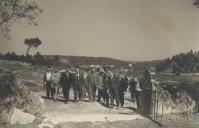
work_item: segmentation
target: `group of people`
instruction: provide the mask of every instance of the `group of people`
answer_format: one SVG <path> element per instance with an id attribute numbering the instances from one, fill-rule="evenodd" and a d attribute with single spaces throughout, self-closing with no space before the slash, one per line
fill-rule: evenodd
<path id="1" fill-rule="evenodd" d="M 103 101 L 104 104 L 108 107 L 113 108 L 115 101 L 117 107 L 121 106 L 122 108 L 124 105 L 124 97 L 125 91 L 130 90 L 132 101 L 136 101 L 137 105 L 137 110 L 145 114 L 150 114 L 151 107 L 152 84 L 153 84 L 149 70 L 145 72 L 142 77 L 138 78 L 134 75 L 130 75 L 130 76 L 120 72 L 116 69 L 106 68 L 91 68 L 87 70 L 76 68 L 70 69 L 72 68 L 66 68 L 63 70 L 48 68 L 48 71 L 45 73 L 44 78 L 46 89 L 47 98 L 53 98 L 56 102 L 59 92 L 59 88 L 62 88 L 62 91 L 66 105 L 69 101 L 70 89 L 73 88 L 74 94 L 74 102 L 77 102 L 83 100 L 87 97 L 89 102 L 93 102 L 96 100 L 99 102 Z"/>

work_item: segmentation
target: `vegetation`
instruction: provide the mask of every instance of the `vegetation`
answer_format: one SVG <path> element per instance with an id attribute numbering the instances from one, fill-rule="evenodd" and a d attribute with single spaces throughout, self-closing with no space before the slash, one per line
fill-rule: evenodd
<path id="1" fill-rule="evenodd" d="M 194 6 L 199 7 L 199 0 L 195 0 L 194 5 Z"/>
<path id="2" fill-rule="evenodd" d="M 42 41 L 38 38 L 33 38 L 27 39 L 27 37 L 24 41 L 24 44 L 27 45 L 28 49 L 27 48 L 26 56 L 29 55 L 29 50 L 32 48 L 37 48 L 40 44 L 41 46 Z"/>
<path id="3" fill-rule="evenodd" d="M 38 52 L 34 55 L 28 55 L 26 56 L 22 55 L 18 55 L 14 52 L 11 53 L 9 52 L 5 54 L 1 54 L 0 52 L 0 59 L 12 61 L 19 61 L 33 64 L 34 65 L 45 65 L 49 66 L 66 65 L 76 66 L 85 65 L 114 65 L 117 67 L 122 67 L 127 68 L 129 63 L 131 63 L 132 62 L 126 61 L 124 61 L 110 58 L 104 57 L 94 57 L 76 56 L 67 56 L 49 55 L 41 55 L 40 52 Z"/>
<path id="4" fill-rule="evenodd" d="M 75 56 L 71 56 L 45 55 L 41 55 L 39 51 L 34 55 L 26 55 L 28 56 L 21 55 L 17 55 L 15 52 L 3 54 L 0 53 L 0 59 L 14 61 L 18 61 L 30 63 L 34 65 L 45 65 L 49 66 L 66 65 L 76 66 L 85 65 L 114 65 L 118 67 L 128 68 L 128 64 L 131 63 L 135 63 L 135 70 L 138 72 L 142 72 L 151 68 L 151 67 L 155 67 L 156 71 L 159 72 L 176 73 L 174 74 L 185 73 L 194 73 L 199 72 L 199 52 L 193 52 L 192 50 L 187 53 L 181 53 L 170 58 L 168 58 L 164 60 L 151 61 L 145 62 L 132 62 L 119 60 L 110 58 L 102 57 L 93 57 Z"/>
<path id="5" fill-rule="evenodd" d="M 9 35 L 8 32 L 11 31 L 11 24 L 12 24 L 19 21 L 24 20 L 28 22 L 30 24 L 37 25 L 36 19 L 38 16 L 38 15 L 42 13 L 42 9 L 40 9 L 38 5 L 34 1 L 28 0 L 0 0 L 0 28 L 1 32 L 5 37 L 9 39 Z"/>
<path id="6" fill-rule="evenodd" d="M 11 53 L 9 52 L 5 54 L 1 54 L 0 52 L 0 59 L 12 61 L 19 61 L 33 64 L 34 65 L 48 65 L 52 66 L 52 65 L 56 66 L 61 64 L 59 57 L 57 56 L 52 57 L 52 59 L 44 56 L 42 55 L 38 52 L 33 56 L 31 55 L 23 56 L 25 55 L 18 55 L 14 52 Z"/>
<path id="7" fill-rule="evenodd" d="M 172 57 L 173 58 L 168 58 L 162 61 L 156 65 L 156 71 L 160 72 L 164 71 L 164 72 L 181 73 L 194 73 L 199 72 L 199 52 L 194 52 L 191 50 L 187 53 L 181 53 Z"/>

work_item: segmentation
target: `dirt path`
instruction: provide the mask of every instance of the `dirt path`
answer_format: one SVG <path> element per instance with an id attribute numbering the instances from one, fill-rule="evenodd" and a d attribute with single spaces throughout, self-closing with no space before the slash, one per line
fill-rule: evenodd
<path id="1" fill-rule="evenodd" d="M 106 122 L 123 121 L 139 119 L 143 119 L 143 117 L 135 113 L 133 110 L 135 108 L 135 104 L 127 100 L 125 100 L 125 104 L 124 108 L 119 107 L 118 109 L 115 105 L 113 109 L 108 108 L 103 105 L 103 102 L 99 103 L 100 102 L 88 102 L 88 101 L 87 97 L 84 101 L 80 101 L 76 103 L 75 103 L 71 100 L 68 104 L 64 104 L 63 99 L 61 95 L 61 93 L 57 102 L 55 102 L 52 100 L 45 99 L 46 108 L 47 110 L 46 117 L 40 126 L 52 126 L 56 125 L 60 123 L 67 122 Z M 70 94 L 71 94 L 70 99 L 73 99 L 73 92 L 71 89 Z"/>

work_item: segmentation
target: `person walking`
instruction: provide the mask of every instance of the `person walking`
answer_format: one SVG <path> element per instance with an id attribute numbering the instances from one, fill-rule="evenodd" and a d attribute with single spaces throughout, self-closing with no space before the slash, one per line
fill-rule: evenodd
<path id="1" fill-rule="evenodd" d="M 137 78 L 137 77 L 132 78 L 135 80 L 133 80 L 135 83 L 135 96 L 137 107 L 137 112 L 141 113 L 143 109 L 142 101 L 143 91 L 140 86 L 140 83 L 138 79 Z"/>
<path id="2" fill-rule="evenodd" d="M 57 69 L 55 69 L 53 73 L 52 71 L 52 87 L 54 91 L 54 101 L 56 102 L 57 99 L 60 86 L 60 81 L 61 73 L 57 71 L 59 70 Z"/>
<path id="3" fill-rule="evenodd" d="M 108 81 L 108 74 L 106 70 L 102 75 L 103 79 L 103 87 L 102 85 L 103 91 L 103 99 L 104 101 L 106 106 L 108 107 L 109 105 L 109 89 L 107 81 Z"/>
<path id="4" fill-rule="evenodd" d="M 143 111 L 144 109 L 143 113 L 145 116 L 150 117 L 151 113 L 151 109 L 152 97 L 152 87 L 151 76 L 149 71 L 145 71 L 143 75 L 143 87 L 144 91 L 143 89 L 144 92 L 143 97 L 144 95 L 143 99 L 144 105 Z"/>
<path id="5" fill-rule="evenodd" d="M 129 89 L 131 96 L 132 102 L 135 102 L 136 101 L 135 94 L 135 88 L 136 84 L 135 77 L 132 76 L 129 82 Z"/>
<path id="6" fill-rule="evenodd" d="M 101 100 L 102 97 L 103 99 L 103 73 L 101 72 L 96 74 L 97 83 L 98 97 L 98 102 L 102 101 Z"/>
<path id="7" fill-rule="evenodd" d="M 96 94 L 96 77 L 95 70 L 93 69 L 89 72 L 88 77 L 88 78 L 90 89 L 90 93 L 92 102 L 96 101 L 95 100 Z"/>
<path id="8" fill-rule="evenodd" d="M 92 91 L 91 86 L 89 80 L 89 76 L 87 72 L 85 70 L 83 73 L 83 83 L 86 91 L 85 92 L 85 96 L 87 92 L 89 99 L 90 102 L 92 100 L 91 91 Z"/>
<path id="9" fill-rule="evenodd" d="M 110 103 L 111 106 L 109 107 L 113 108 L 114 102 L 114 98 L 116 101 L 117 107 L 119 107 L 119 101 L 118 88 L 118 84 L 119 76 L 117 74 L 113 74 L 110 70 L 109 72 L 109 74 L 108 78 L 107 83 L 109 87 L 110 102 Z"/>
<path id="10" fill-rule="evenodd" d="M 50 96 L 53 98 L 54 96 L 54 92 L 52 86 L 51 88 L 52 78 L 52 72 L 50 68 L 48 68 L 46 73 L 44 75 L 44 84 L 46 88 L 46 95 L 49 100 Z"/>
<path id="11" fill-rule="evenodd" d="M 79 82 L 81 86 L 80 85 L 82 92 L 82 98 L 83 100 L 86 96 L 86 89 L 84 81 L 84 71 L 80 71 L 80 80 L 79 81 L 81 82 Z"/>
<path id="12" fill-rule="evenodd" d="M 62 91 L 65 99 L 65 103 L 66 105 L 69 101 L 69 94 L 71 83 L 71 78 L 69 77 L 71 77 L 68 70 L 69 69 L 65 70 L 61 73 L 60 83 L 62 87 Z"/>
<path id="13" fill-rule="evenodd" d="M 120 78 L 119 81 L 119 89 L 118 89 L 120 104 L 122 108 L 124 105 L 124 93 L 127 89 L 129 84 L 127 76 L 124 76 Z"/>
<path id="14" fill-rule="evenodd" d="M 80 83 L 80 73 L 78 68 L 77 67 L 76 72 L 77 73 L 73 74 L 74 80 L 73 86 L 74 94 L 74 102 L 78 102 L 76 101 L 81 100 L 82 96 L 82 92 L 83 94 L 81 86 L 82 83 Z M 78 98 L 80 99 L 77 99 Z"/>

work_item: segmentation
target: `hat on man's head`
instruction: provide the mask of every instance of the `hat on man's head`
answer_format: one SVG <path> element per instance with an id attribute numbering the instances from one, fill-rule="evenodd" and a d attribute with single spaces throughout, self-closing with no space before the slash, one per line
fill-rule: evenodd
<path id="1" fill-rule="evenodd" d="M 67 71 L 64 69 L 62 70 L 58 71 L 61 72 L 62 72 L 62 73 Z"/>
<path id="2" fill-rule="evenodd" d="M 128 68 L 132 68 L 132 64 L 127 65 L 130 67 Z"/>

